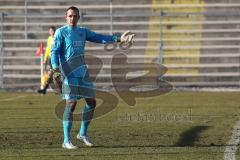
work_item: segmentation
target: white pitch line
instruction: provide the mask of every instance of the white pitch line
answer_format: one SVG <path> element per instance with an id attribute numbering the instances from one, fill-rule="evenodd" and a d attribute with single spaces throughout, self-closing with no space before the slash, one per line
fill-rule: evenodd
<path id="1" fill-rule="evenodd" d="M 18 99 L 27 97 L 27 95 L 23 95 L 21 96 L 14 97 L 12 98 L 0 99 L 0 101 L 10 101 Z"/>
<path id="2" fill-rule="evenodd" d="M 227 147 L 225 148 L 224 155 L 224 160 L 236 160 L 236 153 L 238 149 L 238 146 L 240 142 L 240 120 L 238 121 L 236 122 L 238 123 L 236 123 L 232 132 L 232 134 L 231 138 L 227 144 Z"/>

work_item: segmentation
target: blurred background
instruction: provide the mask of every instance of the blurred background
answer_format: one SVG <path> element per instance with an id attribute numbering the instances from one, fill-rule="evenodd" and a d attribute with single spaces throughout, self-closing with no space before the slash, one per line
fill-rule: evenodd
<path id="1" fill-rule="evenodd" d="M 129 30 L 136 34 L 132 48 L 126 51 L 118 49 L 111 52 L 104 51 L 103 45 L 99 44 L 87 43 L 86 48 L 86 54 L 95 56 L 101 59 L 103 63 L 102 70 L 97 76 L 96 86 L 100 88 L 111 89 L 113 86 L 111 80 L 111 76 L 122 76 L 117 74 L 111 75 L 111 61 L 114 54 L 123 53 L 127 55 L 129 63 L 153 63 L 164 65 L 168 70 L 163 76 L 158 73 L 153 74 L 154 78 L 164 80 L 172 84 L 175 89 L 209 89 L 238 90 L 240 83 L 240 15 L 240 1 L 236 0 L 123 0 L 17 0 L 0 0 L 0 86 L 1 90 L 11 90 L 32 91 L 39 88 L 41 80 L 41 66 L 40 57 L 35 54 L 39 48 L 39 44 L 43 42 L 45 48 L 48 35 L 48 27 L 53 26 L 60 27 L 66 24 L 65 19 L 65 12 L 68 7 L 73 5 L 78 7 L 81 12 L 81 18 L 78 24 L 100 33 L 107 34 L 120 33 Z M 94 59 L 88 62 L 94 65 Z M 140 75 L 136 71 L 133 75 Z"/>

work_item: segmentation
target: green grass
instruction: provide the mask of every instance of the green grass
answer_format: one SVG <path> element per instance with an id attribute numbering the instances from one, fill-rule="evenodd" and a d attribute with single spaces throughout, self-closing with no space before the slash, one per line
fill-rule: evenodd
<path id="1" fill-rule="evenodd" d="M 89 134 L 96 147 L 88 148 L 77 141 L 75 137 L 79 128 L 80 122 L 74 122 L 74 126 L 72 131 L 73 143 L 80 147 L 79 149 L 72 151 L 61 149 L 62 137 L 62 131 L 61 122 L 56 116 L 54 112 L 55 106 L 60 100 L 58 96 L 51 94 L 43 96 L 32 93 L 0 93 L 0 159 L 22 159 L 26 160 L 39 159 L 101 159 L 105 160 L 110 159 L 139 159 L 186 160 L 218 160 L 223 158 L 225 148 L 231 136 L 233 127 L 239 119 L 240 103 L 240 93 L 222 92 L 218 93 L 196 92 L 175 92 L 156 97 L 138 99 L 136 106 L 132 107 L 128 106 L 125 102 L 120 99 L 118 107 L 111 112 L 94 120 L 89 129 Z M 81 104 L 78 104 L 76 112 L 80 112 Z M 240 154 L 237 152 L 237 159 L 240 158 Z"/>

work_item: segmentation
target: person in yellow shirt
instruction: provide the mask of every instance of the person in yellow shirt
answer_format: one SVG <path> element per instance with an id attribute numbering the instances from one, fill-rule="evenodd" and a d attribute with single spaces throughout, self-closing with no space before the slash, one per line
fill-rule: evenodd
<path id="1" fill-rule="evenodd" d="M 50 69 L 52 68 L 51 63 L 51 47 L 53 43 L 53 39 L 56 29 L 54 26 L 50 26 L 48 31 L 49 35 L 48 39 L 47 40 L 47 45 L 45 51 L 43 64 L 45 64 L 45 71 L 49 70 L 48 69 L 48 64 Z M 45 81 L 41 83 L 43 83 L 43 88 L 38 89 L 38 93 L 42 94 L 46 94 L 46 91 L 49 86 L 49 84 L 45 82 L 49 78 L 47 73 L 46 76 L 45 75 L 43 81 Z"/>
<path id="2" fill-rule="evenodd" d="M 53 39 L 55 32 L 56 28 L 53 26 L 52 25 L 49 29 L 48 34 L 49 32 L 49 36 L 47 40 L 47 46 L 45 50 L 44 60 L 43 62 L 45 65 L 45 70 L 47 70 L 47 66 L 49 63 L 50 68 L 52 68 L 51 65 L 50 56 L 51 58 L 51 47 L 53 43 Z"/>

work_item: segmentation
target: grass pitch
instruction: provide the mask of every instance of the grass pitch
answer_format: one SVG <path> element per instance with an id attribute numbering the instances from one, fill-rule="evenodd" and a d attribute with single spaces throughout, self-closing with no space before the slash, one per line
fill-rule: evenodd
<path id="1" fill-rule="evenodd" d="M 138 99 L 135 107 L 128 106 L 124 101 L 120 100 L 116 109 L 109 113 L 94 120 L 89 129 L 89 135 L 94 143 L 95 147 L 89 148 L 85 147 L 82 143 L 77 141 L 76 136 L 81 122 L 74 122 L 72 133 L 72 142 L 80 148 L 72 151 L 62 149 L 61 145 L 63 137 L 61 121 L 56 116 L 54 110 L 56 105 L 60 100 L 59 96 L 52 94 L 48 94 L 44 96 L 38 95 L 34 93 L 0 93 L 0 109 L 1 113 L 0 120 L 0 159 L 8 160 L 13 159 L 21 160 L 44 159 L 60 160 L 61 159 L 101 159 L 105 160 L 110 159 L 149 159 L 172 160 L 217 160 L 224 159 L 224 151 L 232 134 L 233 127 L 239 119 L 240 103 L 240 93 L 235 92 L 221 92 L 217 93 L 211 92 L 175 92 L 156 97 Z M 81 106 L 80 102 L 75 112 L 80 112 Z M 240 159 L 240 155 L 237 151 L 235 159 Z"/>

